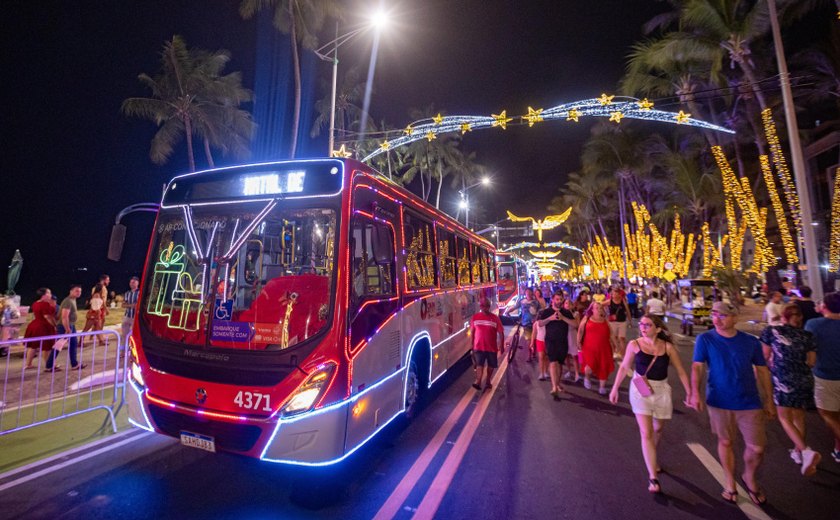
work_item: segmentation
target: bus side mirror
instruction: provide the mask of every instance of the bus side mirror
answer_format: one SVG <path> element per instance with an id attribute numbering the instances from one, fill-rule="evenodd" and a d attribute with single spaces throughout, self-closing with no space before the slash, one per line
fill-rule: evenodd
<path id="1" fill-rule="evenodd" d="M 112 229 L 108 250 L 107 258 L 112 261 L 116 262 L 120 261 L 126 234 L 126 226 L 119 224 L 115 224 Z"/>

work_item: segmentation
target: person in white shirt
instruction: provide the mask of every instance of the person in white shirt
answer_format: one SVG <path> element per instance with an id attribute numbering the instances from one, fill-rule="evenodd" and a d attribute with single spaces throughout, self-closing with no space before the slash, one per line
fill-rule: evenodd
<path id="1" fill-rule="evenodd" d="M 653 292 L 651 296 L 646 303 L 647 313 L 660 317 L 664 317 L 666 307 L 664 302 L 659 297 L 659 292 Z"/>
<path id="2" fill-rule="evenodd" d="M 765 307 L 765 319 L 769 326 L 778 326 L 782 325 L 782 313 L 784 306 L 782 300 L 783 298 L 781 292 L 777 291 L 770 294 L 770 300 Z"/>

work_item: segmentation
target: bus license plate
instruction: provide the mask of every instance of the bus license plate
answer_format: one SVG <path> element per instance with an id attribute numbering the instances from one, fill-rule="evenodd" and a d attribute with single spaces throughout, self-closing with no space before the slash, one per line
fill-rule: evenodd
<path id="1" fill-rule="evenodd" d="M 196 448 L 216 453 L 214 438 L 197 434 L 192 432 L 180 431 L 182 445 Z"/>

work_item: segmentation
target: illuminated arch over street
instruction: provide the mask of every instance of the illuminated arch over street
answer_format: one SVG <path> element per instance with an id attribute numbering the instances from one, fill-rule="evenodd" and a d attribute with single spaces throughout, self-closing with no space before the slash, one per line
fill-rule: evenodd
<path id="1" fill-rule="evenodd" d="M 604 117 L 618 124 L 625 118 L 656 121 L 674 124 L 680 124 L 730 134 L 736 133 L 728 128 L 692 118 L 690 113 L 686 113 L 681 110 L 677 113 L 654 109 L 654 103 L 648 100 L 602 94 L 601 97 L 566 103 L 547 109 L 534 109 L 528 106 L 528 113 L 520 116 L 507 116 L 506 111 L 488 116 L 459 115 L 449 116 L 438 115 L 432 118 L 422 119 L 410 124 L 402 131 L 402 135 L 392 140 L 384 140 L 378 148 L 362 159 L 365 163 L 383 152 L 423 139 L 434 140 L 441 134 L 459 132 L 463 134 L 474 130 L 494 127 L 507 128 L 508 123 L 518 120 L 530 127 L 537 123 L 552 120 L 563 120 L 577 122 L 583 117 Z"/>

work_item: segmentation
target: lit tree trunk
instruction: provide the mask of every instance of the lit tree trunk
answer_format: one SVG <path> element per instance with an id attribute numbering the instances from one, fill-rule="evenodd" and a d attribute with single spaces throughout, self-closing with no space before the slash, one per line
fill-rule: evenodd
<path id="1" fill-rule="evenodd" d="M 435 208 L 439 209 L 441 190 L 443 182 L 443 177 L 442 168 L 439 162 L 437 168 L 438 175 L 439 181 L 437 189 L 436 200 Z"/>
<path id="2" fill-rule="evenodd" d="M 208 164 L 210 168 L 215 168 L 215 166 L 210 147 L 209 141 L 206 137 L 203 139 L 204 143 L 204 148 L 205 154 Z"/>
<path id="3" fill-rule="evenodd" d="M 295 97 L 293 113 L 292 132 L 289 158 L 295 158 L 301 106 L 301 81 L 300 60 L 298 50 L 298 45 L 296 35 L 296 28 L 294 8 L 295 2 L 289 2 L 290 33 L 295 83 Z"/>
<path id="4" fill-rule="evenodd" d="M 189 165 L 190 171 L 196 171 L 194 155 L 192 137 L 192 127 L 191 120 L 189 115 L 184 115 L 184 120 L 186 140 L 188 156 Z"/>

